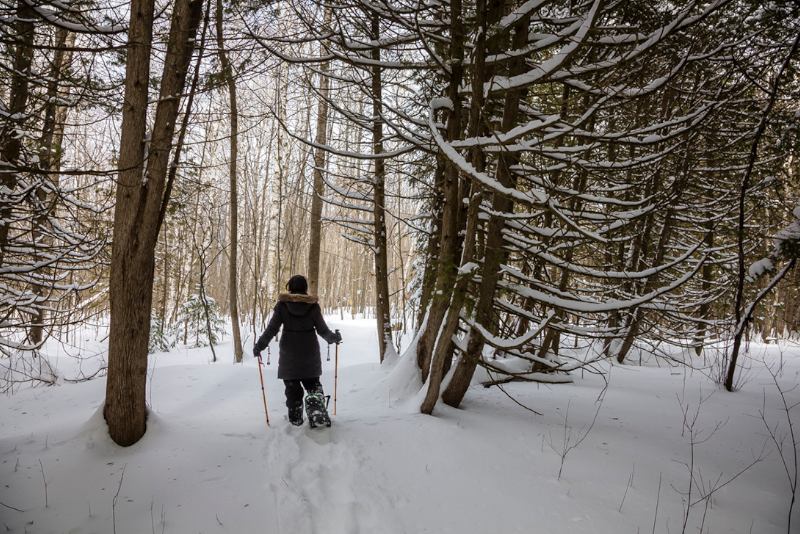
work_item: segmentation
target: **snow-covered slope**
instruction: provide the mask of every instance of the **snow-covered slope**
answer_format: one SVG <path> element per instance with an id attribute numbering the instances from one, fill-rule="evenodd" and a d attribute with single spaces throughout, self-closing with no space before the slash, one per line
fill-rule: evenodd
<path id="1" fill-rule="evenodd" d="M 784 435 L 789 429 L 773 379 L 761 363 L 754 363 L 749 382 L 735 395 L 719 390 L 701 373 L 667 366 L 613 367 L 602 403 L 596 402 L 605 385 L 602 377 L 587 374 L 568 385 L 506 384 L 503 390 L 542 415 L 523 409 L 497 388 L 472 388 L 461 410 L 441 406 L 432 417 L 416 413 L 414 368 L 405 360 L 388 367 L 378 365 L 373 322 L 329 319 L 331 327 L 341 328 L 345 341 L 340 350 L 337 412 L 332 429 L 294 428 L 284 418 L 282 385 L 276 378 L 277 354 L 263 372 L 272 427 L 266 425 L 258 371 L 252 357 L 242 366 L 229 364 L 229 344 L 216 348 L 223 361 L 211 365 L 209 349 L 179 350 L 157 355 L 150 379 L 151 413 L 145 438 L 125 450 L 110 442 L 101 413 L 105 379 L 20 390 L 0 402 L 0 517 L 8 532 L 55 533 L 409 533 L 559 533 L 683 532 L 686 502 L 692 502 L 685 532 L 785 534 L 791 493 L 780 455 L 766 432 L 760 413 Z M 789 391 L 800 370 L 800 349 L 774 346 L 753 348 L 771 363 L 782 358 L 785 364 L 779 383 Z M 61 356 L 56 360 L 66 378 L 76 375 L 74 360 Z M 325 366 L 324 387 L 332 395 L 334 350 Z M 794 456 L 787 440 L 783 454 L 793 467 Z M 796 389 L 786 397 L 790 405 L 800 400 Z M 688 496 L 692 461 L 696 484 Z M 720 487 L 708 501 L 702 493 Z"/>

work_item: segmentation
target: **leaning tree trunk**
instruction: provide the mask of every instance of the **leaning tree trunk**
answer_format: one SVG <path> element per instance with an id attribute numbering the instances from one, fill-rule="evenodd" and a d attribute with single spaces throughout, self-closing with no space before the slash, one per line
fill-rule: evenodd
<path id="1" fill-rule="evenodd" d="M 430 215 L 432 228 L 428 235 L 422 275 L 422 285 L 420 293 L 418 314 L 416 320 L 416 328 L 418 332 L 422 327 L 432 299 L 435 286 L 437 270 L 433 262 L 439 255 L 439 246 L 441 238 L 442 221 L 441 217 L 444 201 L 439 185 L 443 182 L 445 164 L 443 157 L 438 156 L 434 177 L 435 186 L 432 195 L 432 207 Z M 417 353 L 417 365 L 423 370 L 422 353 Z"/>
<path id="2" fill-rule="evenodd" d="M 790 51 L 777 74 L 770 92 L 770 97 L 757 128 L 751 148 L 748 164 L 740 186 L 737 234 L 737 252 L 738 273 L 734 307 L 736 329 L 734 335 L 734 343 L 724 386 L 728 392 L 733 391 L 736 366 L 743 336 L 749 319 L 747 315 L 742 315 L 742 310 L 744 291 L 744 282 L 746 273 L 744 243 L 745 221 L 745 202 L 747 193 L 750 188 L 750 178 L 756 162 L 759 143 L 766 129 L 767 123 L 776 99 L 781 79 L 783 74 L 789 65 L 800 44 L 800 34 L 798 34 Z"/>
<path id="3" fill-rule="evenodd" d="M 161 228 L 164 224 L 171 194 L 177 175 L 183 149 L 199 81 L 201 66 L 206 48 L 205 49 L 207 30 L 209 25 L 211 0 L 206 0 L 205 13 L 198 52 L 195 62 L 193 77 L 187 97 L 180 129 L 172 157 L 172 162 L 169 167 L 164 195 L 159 215 L 158 233 L 161 234 Z M 164 235 L 165 248 L 164 269 L 164 291 L 160 316 L 163 326 L 166 320 L 166 310 L 169 292 L 168 261 L 169 257 L 168 248 L 168 233 L 165 228 Z M 176 284 L 177 292 L 176 302 L 180 303 L 182 269 L 178 267 L 178 271 Z M 204 143 L 202 160 L 204 158 L 206 145 Z M 178 266 L 182 265 L 182 259 L 178 259 Z M 214 353 L 214 362 L 217 357 Z M 174 308 L 177 312 L 178 305 Z M 202 169 L 199 174 L 202 176 Z"/>
<path id="4" fill-rule="evenodd" d="M 238 109 L 236 93 L 236 86 L 231 66 L 225 49 L 223 33 L 223 9 L 222 0 L 216 0 L 216 23 L 218 52 L 222 68 L 222 72 L 228 86 L 231 112 L 230 159 L 229 173 L 230 177 L 230 242 L 229 265 L 229 294 L 234 350 L 234 361 L 242 364 L 243 354 L 239 324 L 238 301 L 237 269 L 238 263 L 238 206 L 237 183 L 238 133 Z"/>
<path id="5" fill-rule="evenodd" d="M 457 165 L 446 159 L 442 186 L 443 196 L 442 221 L 438 257 L 432 264 L 439 271 L 424 330 L 419 338 L 417 348 L 417 361 L 420 366 L 422 380 L 427 381 L 432 368 L 432 358 L 436 341 L 450 302 L 450 296 L 455 283 L 458 238 L 459 192 L 459 171 Z M 462 0 L 454 0 L 451 4 L 451 51 L 450 76 L 447 93 L 453 106 L 448 115 L 446 141 L 451 142 L 460 138 L 462 131 L 462 98 L 460 88 L 464 73 L 464 30 L 462 20 Z"/>
<path id="6" fill-rule="evenodd" d="M 618 352 L 616 356 L 618 363 L 622 364 L 633 346 L 633 344 L 640 331 L 644 316 L 644 308 L 638 307 L 631 311 L 631 315 L 629 319 L 626 333 Z M 667 212 L 661 231 L 655 253 L 655 257 L 651 267 L 655 268 L 661 266 L 664 261 L 668 244 L 674 228 L 674 209 L 670 207 Z M 655 289 L 657 283 L 659 278 L 657 274 L 652 274 L 647 280 L 643 289 L 642 294 L 647 294 Z M 680 199 L 685 185 L 683 179 L 679 179 L 673 193 L 676 202 Z"/>
<path id="7" fill-rule="evenodd" d="M 179 107 L 179 96 L 183 93 L 188 65 L 193 52 L 196 32 L 201 17 L 202 5 L 201 0 L 177 0 L 174 7 L 156 115 L 145 168 L 147 109 L 154 8 L 154 0 L 132 0 L 127 59 L 124 105 L 119 156 L 119 169 L 115 211 L 110 279 L 110 328 L 108 373 L 104 414 L 112 440 L 122 446 L 130 446 L 142 438 L 146 428 L 146 372 L 156 244 L 169 155 Z"/>
<path id="8" fill-rule="evenodd" d="M 437 371 L 431 373 L 431 378 L 428 382 L 428 391 L 421 407 L 423 413 L 432 413 L 438 398 L 441 387 L 440 383 L 446 372 L 453 353 L 452 337 L 456 332 L 460 318 L 460 311 L 466 302 L 469 277 L 465 276 L 458 281 L 450 303 L 450 311 L 439 334 L 432 357 L 431 368 Z M 473 58 L 474 65 L 472 83 L 473 88 L 481 88 L 473 92 L 467 131 L 468 137 L 476 137 L 483 129 L 482 117 L 485 110 L 485 101 L 482 88 L 487 75 L 486 60 L 486 40 L 487 12 L 485 0 L 478 0 L 476 4 L 476 26 L 479 28 Z M 482 195 L 480 183 L 473 181 L 466 226 L 465 243 L 460 265 L 473 261 L 475 254 L 475 245 L 480 203 Z M 470 157 L 478 172 L 483 172 L 485 168 L 485 157 L 480 146 L 475 146 Z M 434 381 L 434 375 L 439 379 Z"/>
<path id="9" fill-rule="evenodd" d="M 501 276 L 501 267 L 508 254 L 504 246 L 503 232 L 505 220 L 500 214 L 513 212 L 514 203 L 511 198 L 499 192 L 494 192 L 492 199 L 492 210 L 487 231 L 476 315 L 476 320 L 490 332 L 496 332 L 496 326 L 493 316 L 493 308 L 495 292 Z M 449 384 L 442 395 L 442 399 L 446 404 L 457 407 L 463 399 L 483 351 L 484 339 L 478 330 L 472 329 L 467 348 L 467 353 L 460 358 Z M 501 126 L 503 132 L 509 132 L 517 122 L 519 104 L 525 95 L 525 89 L 511 91 L 506 95 Z M 516 189 L 516 180 L 511 171 L 511 167 L 517 162 L 517 157 L 502 152 L 497 161 L 497 179 L 500 184 L 510 189 Z M 527 41 L 530 16 L 523 16 L 516 28 L 513 40 L 513 49 L 522 49 Z M 518 59 L 511 62 L 509 69 L 512 76 L 521 73 L 525 67 L 524 60 Z M 501 13 L 491 12 L 486 25 L 490 25 Z"/>

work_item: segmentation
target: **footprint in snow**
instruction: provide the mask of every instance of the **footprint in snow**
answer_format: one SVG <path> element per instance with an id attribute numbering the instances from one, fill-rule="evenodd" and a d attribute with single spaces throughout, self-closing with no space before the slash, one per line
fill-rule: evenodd
<path id="1" fill-rule="evenodd" d="M 362 466 L 359 457 L 363 457 L 358 444 L 340 442 L 340 430 L 335 427 L 328 429 L 295 428 L 287 423 L 275 429 L 274 435 L 265 445 L 268 472 L 271 478 L 269 489 L 274 495 L 277 519 L 277 533 L 306 532 L 315 534 L 366 533 L 394 534 L 396 522 L 386 515 L 393 508 L 391 496 L 386 493 L 387 484 L 381 484 L 371 477 L 361 476 Z"/>

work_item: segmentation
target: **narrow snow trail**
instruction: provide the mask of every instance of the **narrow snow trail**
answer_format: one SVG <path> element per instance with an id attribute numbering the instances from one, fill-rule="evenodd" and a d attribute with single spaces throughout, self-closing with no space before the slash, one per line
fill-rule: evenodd
<path id="1" fill-rule="evenodd" d="M 265 470 L 269 473 L 268 491 L 273 496 L 276 513 L 276 532 L 288 532 L 299 527 L 301 531 L 315 534 L 354 533 L 395 533 L 393 520 L 385 515 L 392 509 L 387 495 L 388 485 L 361 476 L 360 466 L 369 459 L 365 450 L 355 442 L 342 439 L 344 435 L 336 425 L 330 428 L 294 427 L 282 420 L 277 423 L 264 445 Z"/>

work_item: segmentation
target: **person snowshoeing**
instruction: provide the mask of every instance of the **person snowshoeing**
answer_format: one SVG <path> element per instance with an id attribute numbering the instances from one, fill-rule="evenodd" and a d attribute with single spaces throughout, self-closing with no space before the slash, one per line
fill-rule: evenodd
<path id="1" fill-rule="evenodd" d="M 317 335 L 323 337 L 329 344 L 342 342 L 341 333 L 330 331 L 323 318 L 317 296 L 307 294 L 308 286 L 306 278 L 301 275 L 295 275 L 287 282 L 286 289 L 290 292 L 280 294 L 271 319 L 252 350 L 257 358 L 283 326 L 283 329 L 279 344 L 278 378 L 284 380 L 289 422 L 296 426 L 303 425 L 303 387 L 308 394 L 306 402 L 311 426 L 317 426 L 321 421 L 330 427 L 330 420 L 322 402 L 323 396 L 323 389 L 319 379 L 322 374 L 322 365 Z M 312 415 L 319 415 L 320 405 L 323 415 L 322 419 Z"/>

